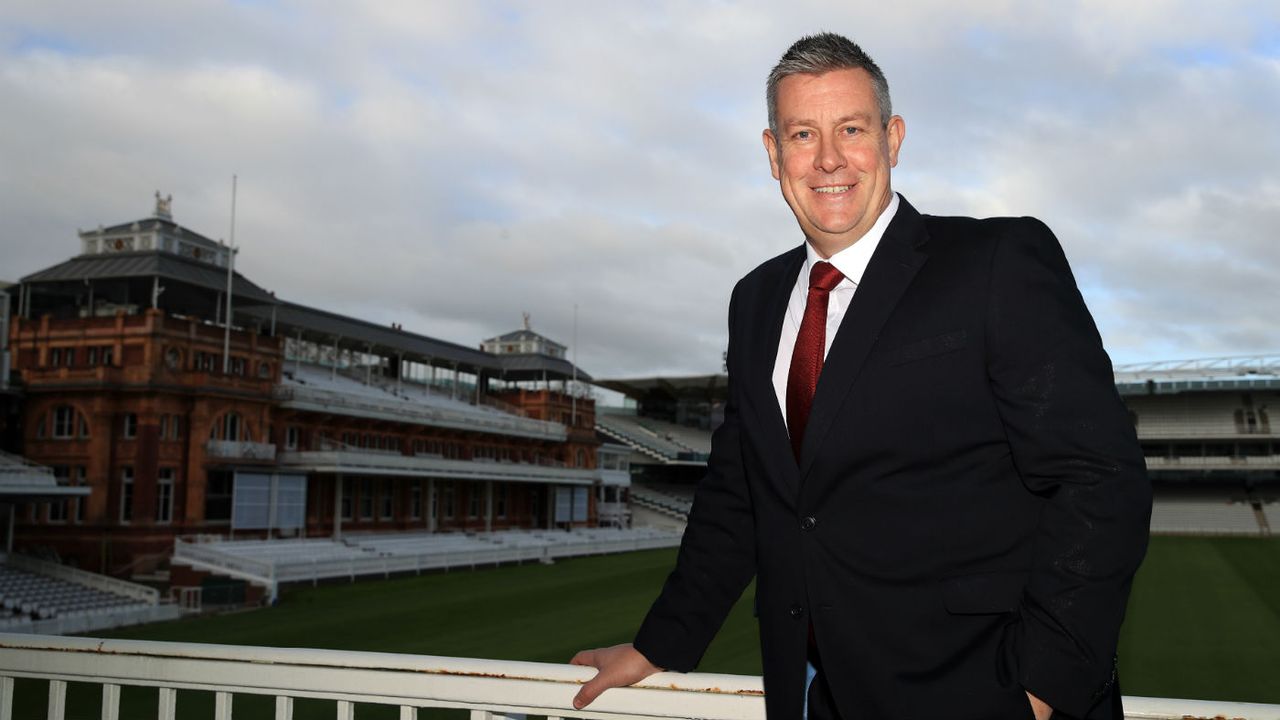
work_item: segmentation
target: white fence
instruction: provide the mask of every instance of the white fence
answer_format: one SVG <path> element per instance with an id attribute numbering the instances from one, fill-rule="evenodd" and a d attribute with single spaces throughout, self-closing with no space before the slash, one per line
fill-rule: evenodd
<path id="1" fill-rule="evenodd" d="M 83 682 L 101 685 L 102 719 L 121 718 L 121 686 L 157 687 L 159 720 L 178 718 L 187 691 L 213 691 L 215 720 L 231 720 L 236 696 L 255 695 L 273 697 L 276 720 L 291 720 L 295 698 L 311 698 L 334 702 L 334 716 L 340 720 L 354 720 L 356 702 L 398 706 L 400 720 L 414 720 L 420 707 L 469 709 L 472 720 L 496 720 L 541 714 L 551 720 L 572 717 L 637 720 L 696 718 L 704 720 L 765 720 L 762 683 L 758 677 L 710 674 L 658 673 L 637 686 L 606 691 L 589 709 L 575 712 L 570 704 L 575 693 L 595 671 L 570 665 L 361 652 L 129 641 L 0 634 L 0 718 L 13 717 L 14 678 L 48 679 L 48 719 L 61 720 L 65 717 L 67 682 Z M 1127 718 L 1149 720 L 1225 717 L 1247 720 L 1280 720 L 1280 706 L 1126 697 Z"/>

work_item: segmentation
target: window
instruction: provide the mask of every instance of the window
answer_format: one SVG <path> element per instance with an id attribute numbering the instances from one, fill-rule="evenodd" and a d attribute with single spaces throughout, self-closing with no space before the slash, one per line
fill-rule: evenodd
<path id="1" fill-rule="evenodd" d="M 75 348 L 66 348 L 64 355 L 64 361 L 66 366 L 69 367 L 73 366 L 75 361 Z"/>
<path id="2" fill-rule="evenodd" d="M 246 362 L 245 358 L 233 356 L 230 363 L 230 373 L 237 376 L 246 376 Z"/>
<path id="3" fill-rule="evenodd" d="M 159 435 L 162 440 L 169 438 L 169 430 L 170 416 L 167 414 L 162 414 L 159 419 Z"/>
<path id="4" fill-rule="evenodd" d="M 170 347 L 165 350 L 165 365 L 171 370 L 177 370 L 181 367 L 182 361 L 182 353 L 178 348 Z"/>
<path id="5" fill-rule="evenodd" d="M 582 449 L 578 449 L 576 456 L 576 467 L 582 468 L 586 466 L 586 452 Z"/>
<path id="6" fill-rule="evenodd" d="M 172 415 L 169 430 L 169 440 L 179 440 L 181 436 L 181 419 L 179 415 L 176 414 Z"/>
<path id="7" fill-rule="evenodd" d="M 136 413 L 126 413 L 123 417 L 122 437 L 126 439 L 132 439 L 137 437 L 138 425 L 138 418 Z"/>
<path id="8" fill-rule="evenodd" d="M 494 509 L 496 517 L 503 518 L 507 517 L 507 485 L 504 483 L 499 483 L 494 486 Z"/>
<path id="9" fill-rule="evenodd" d="M 173 514 L 174 468 L 160 468 L 158 476 L 156 498 L 156 522 L 164 524 L 171 522 Z"/>
<path id="10" fill-rule="evenodd" d="M 481 508 L 481 495 L 480 488 L 473 484 L 468 487 L 468 518 L 476 518 L 480 516 Z"/>
<path id="11" fill-rule="evenodd" d="M 59 439 L 68 439 L 74 437 L 77 413 L 74 407 L 67 405 L 62 405 L 55 408 L 54 415 L 52 437 Z"/>
<path id="12" fill-rule="evenodd" d="M 285 439 L 285 448 L 288 450 L 296 450 L 299 445 L 299 440 L 300 432 L 298 426 L 289 426 L 286 428 Z"/>
<path id="13" fill-rule="evenodd" d="M 50 367 L 56 367 L 60 365 L 62 360 L 62 350 L 59 348 L 54 348 L 50 350 L 49 355 L 48 363 Z"/>
<path id="14" fill-rule="evenodd" d="M 353 486 L 351 482 L 344 482 L 340 479 L 335 481 L 342 483 L 341 498 L 341 518 L 344 520 L 351 520 L 353 508 Z"/>
<path id="15" fill-rule="evenodd" d="M 62 523 L 67 520 L 68 510 L 68 501 L 64 499 L 56 499 L 47 503 L 48 507 L 47 520 L 52 523 Z M 52 469 L 58 486 L 69 486 L 71 482 L 70 473 L 71 469 L 69 466 L 55 465 Z"/>
<path id="16" fill-rule="evenodd" d="M 230 521 L 232 512 L 233 484 L 234 472 L 225 470 L 217 470 L 208 472 L 205 494 L 205 521 Z"/>
<path id="17" fill-rule="evenodd" d="M 76 523 L 82 523 L 84 518 L 83 497 L 76 496 L 69 501 L 71 505 L 71 519 Z M 71 485 L 78 487 L 85 485 L 86 473 L 86 468 L 83 466 L 75 466 L 73 469 L 73 474 L 71 478 Z"/>
<path id="18" fill-rule="evenodd" d="M 242 421 L 240 415 L 235 412 L 226 412 L 219 421 L 215 423 L 210 432 L 210 439 L 234 442 L 242 440 Z"/>
<path id="19" fill-rule="evenodd" d="M 422 504 L 422 483 L 421 479 L 414 479 L 410 481 L 410 497 L 409 506 L 411 520 L 419 520 L 422 516 L 421 508 Z"/>
<path id="20" fill-rule="evenodd" d="M 87 358 L 86 365 L 92 366 L 97 364 L 97 348 L 93 347 L 89 347 L 87 351 Z"/>
<path id="21" fill-rule="evenodd" d="M 381 484 L 380 503 L 380 517 L 385 520 L 392 519 L 394 512 L 394 504 L 393 485 L 391 479 L 384 479 Z"/>
<path id="22" fill-rule="evenodd" d="M 363 520 L 372 520 L 374 508 L 374 484 L 372 479 L 368 478 L 364 478 L 361 482 L 360 495 L 360 518 Z"/>
<path id="23" fill-rule="evenodd" d="M 120 472 L 121 481 L 120 510 L 120 520 L 121 524 L 127 524 L 132 521 L 133 513 L 134 489 L 134 475 L 132 466 L 123 466 Z"/>
<path id="24" fill-rule="evenodd" d="M 455 515 L 455 490 L 453 481 L 447 481 L 442 484 L 442 497 L 441 502 L 443 506 L 443 517 L 452 519 Z"/>

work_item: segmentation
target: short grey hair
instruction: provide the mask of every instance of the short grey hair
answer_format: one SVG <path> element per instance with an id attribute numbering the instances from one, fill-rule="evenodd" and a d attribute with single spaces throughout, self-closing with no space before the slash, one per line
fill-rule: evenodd
<path id="1" fill-rule="evenodd" d="M 800 74 L 819 75 L 833 70 L 862 69 L 870 75 L 879 110 L 882 125 L 887 126 L 892 116 L 892 109 L 887 79 L 877 64 L 855 43 L 840 34 L 825 32 L 803 37 L 792 45 L 784 54 L 769 74 L 766 87 L 766 93 L 769 128 L 777 135 L 777 98 L 778 86 L 785 77 Z"/>

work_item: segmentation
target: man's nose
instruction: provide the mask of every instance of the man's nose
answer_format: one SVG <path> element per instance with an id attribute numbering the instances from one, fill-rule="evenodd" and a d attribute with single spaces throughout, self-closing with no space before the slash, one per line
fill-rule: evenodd
<path id="1" fill-rule="evenodd" d="M 825 139 L 820 141 L 814 161 L 815 168 L 828 173 L 834 172 L 842 168 L 847 164 L 845 158 L 836 143 L 830 140 Z"/>

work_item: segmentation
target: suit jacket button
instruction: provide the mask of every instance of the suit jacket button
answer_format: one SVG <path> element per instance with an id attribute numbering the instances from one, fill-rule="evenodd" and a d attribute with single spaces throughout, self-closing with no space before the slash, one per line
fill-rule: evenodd
<path id="1" fill-rule="evenodd" d="M 807 516 L 801 520 L 800 526 L 802 530 L 809 531 L 815 529 L 817 522 L 815 517 Z"/>
<path id="2" fill-rule="evenodd" d="M 791 616 L 795 618 L 799 618 L 804 613 L 803 607 L 799 605 L 792 605 L 789 610 Z"/>

